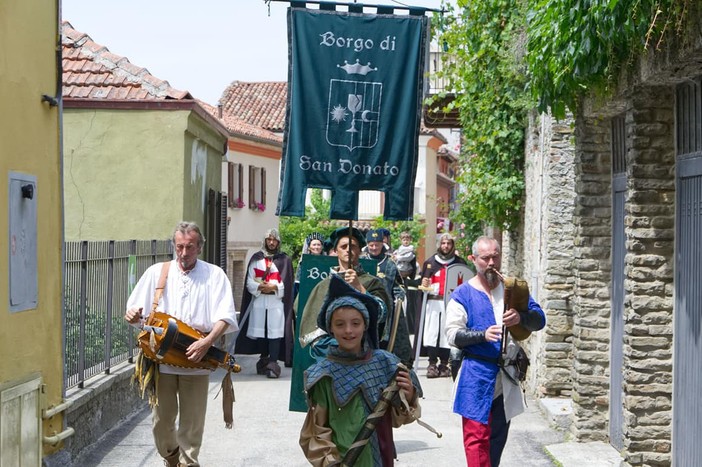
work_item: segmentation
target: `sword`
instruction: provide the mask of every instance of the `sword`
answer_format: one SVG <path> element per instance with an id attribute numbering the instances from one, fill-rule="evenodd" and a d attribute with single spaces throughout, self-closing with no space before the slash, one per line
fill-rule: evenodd
<path id="1" fill-rule="evenodd" d="M 238 326 L 240 328 L 232 333 L 231 342 L 227 347 L 227 353 L 232 354 L 233 356 L 233 351 L 238 337 L 240 333 L 242 328 L 246 322 L 251 311 L 253 304 L 253 300 L 251 300 Z"/>
<path id="2" fill-rule="evenodd" d="M 433 290 L 432 288 L 426 288 L 421 285 L 417 288 L 423 292 L 422 304 L 420 311 L 420 319 L 416 337 L 415 338 L 415 355 L 414 364 L 418 367 L 422 342 L 423 334 L 423 330 L 426 312 L 426 309 L 429 292 Z"/>
<path id="3" fill-rule="evenodd" d="M 392 352 L 395 342 L 397 334 L 399 322 L 402 316 L 402 307 L 403 301 L 398 298 L 395 303 L 393 318 L 393 322 L 389 338 L 389 342 L 387 348 L 387 352 Z"/>

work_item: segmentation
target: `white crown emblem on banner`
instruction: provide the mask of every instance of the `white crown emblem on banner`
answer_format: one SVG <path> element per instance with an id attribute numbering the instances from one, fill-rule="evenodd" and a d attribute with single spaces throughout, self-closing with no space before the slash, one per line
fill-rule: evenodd
<path id="1" fill-rule="evenodd" d="M 337 65 L 337 67 L 343 69 L 350 75 L 352 74 L 365 75 L 372 71 L 377 71 L 377 67 L 372 69 L 370 61 L 365 65 L 361 65 L 358 59 L 357 59 L 355 64 L 349 64 L 348 61 L 344 61 L 344 65 Z"/>

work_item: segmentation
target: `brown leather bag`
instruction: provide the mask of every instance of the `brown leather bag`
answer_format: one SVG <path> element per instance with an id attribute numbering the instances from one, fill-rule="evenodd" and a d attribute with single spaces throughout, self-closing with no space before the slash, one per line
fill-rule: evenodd
<path id="1" fill-rule="evenodd" d="M 529 287 L 525 280 L 513 277 L 504 277 L 504 297 L 506 309 L 513 308 L 520 312 L 524 312 L 528 311 L 529 295 Z M 509 332 L 515 340 L 521 341 L 526 339 L 531 335 L 531 331 L 527 329 L 520 324 L 508 327 Z"/>

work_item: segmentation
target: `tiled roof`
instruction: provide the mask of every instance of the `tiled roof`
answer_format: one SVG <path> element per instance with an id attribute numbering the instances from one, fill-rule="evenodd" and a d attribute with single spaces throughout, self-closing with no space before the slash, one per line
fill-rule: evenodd
<path id="1" fill-rule="evenodd" d="M 287 102 L 287 82 L 246 82 L 234 81 L 223 92 L 219 102 L 223 107 L 223 114 L 236 117 L 250 124 L 275 132 L 283 132 L 285 123 L 285 113 Z"/>
<path id="2" fill-rule="evenodd" d="M 217 108 L 198 99 L 198 103 L 210 114 L 214 117 L 220 120 L 227 129 L 232 137 L 241 136 L 247 137 L 252 137 L 259 140 L 272 143 L 278 145 L 282 145 L 283 140 L 282 136 L 273 132 L 251 124 L 237 117 L 223 113 L 222 118 L 219 117 L 219 113 Z"/>
<path id="3" fill-rule="evenodd" d="M 285 125 L 285 114 L 287 103 L 287 82 L 246 82 L 234 81 L 225 89 L 219 102 L 223 107 L 223 114 L 233 116 L 251 124 L 276 132 L 283 132 Z M 447 142 L 445 137 L 438 130 L 426 128 L 421 120 L 420 134 L 435 136 L 445 143 Z"/>
<path id="4" fill-rule="evenodd" d="M 168 82 L 152 76 L 146 68 L 139 67 L 129 62 L 127 58 L 112 53 L 105 47 L 96 43 L 86 34 L 75 30 L 69 22 L 63 21 L 62 25 L 63 97 L 93 99 L 118 100 L 141 100 L 192 99 L 190 92 L 173 89 Z"/>

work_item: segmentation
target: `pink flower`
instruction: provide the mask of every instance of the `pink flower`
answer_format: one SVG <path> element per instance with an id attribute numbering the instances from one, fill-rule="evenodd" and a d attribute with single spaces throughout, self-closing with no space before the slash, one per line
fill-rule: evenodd
<path id="1" fill-rule="evenodd" d="M 266 206 L 262 203 L 256 203 L 256 206 L 257 210 L 262 212 L 265 211 Z"/>

